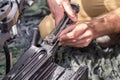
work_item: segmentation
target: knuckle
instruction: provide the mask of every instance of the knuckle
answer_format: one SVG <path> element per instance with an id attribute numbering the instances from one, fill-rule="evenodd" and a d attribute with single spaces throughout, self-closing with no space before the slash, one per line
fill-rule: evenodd
<path id="1" fill-rule="evenodd" d="M 73 31 L 72 35 L 73 33 L 73 38 L 75 38 L 79 35 L 76 34 L 78 33 L 74 31 Z"/>
<path id="2" fill-rule="evenodd" d="M 86 42 L 83 46 L 84 47 L 86 47 L 90 44 Z"/>

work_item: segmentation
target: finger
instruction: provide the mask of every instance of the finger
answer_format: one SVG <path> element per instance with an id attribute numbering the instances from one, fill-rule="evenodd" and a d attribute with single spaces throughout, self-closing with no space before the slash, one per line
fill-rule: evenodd
<path id="1" fill-rule="evenodd" d="M 61 0 L 48 0 L 48 3 L 50 4 L 48 4 L 52 15 L 55 20 L 55 25 L 57 25 L 63 17 L 64 15 L 64 9 L 62 5 Z M 58 10 L 59 10 L 59 11 L 58 12 Z"/>
<path id="2" fill-rule="evenodd" d="M 91 30 L 86 30 L 81 36 L 80 34 L 78 38 L 77 36 L 77 40 L 79 41 L 85 39 L 83 40 L 87 39 L 91 39 L 92 41 L 93 37 L 93 32 L 92 34 Z"/>
<path id="3" fill-rule="evenodd" d="M 86 31 L 86 27 L 84 27 L 84 25 L 80 26 L 81 25 L 73 26 L 72 28 L 70 28 L 71 29 L 71 31 L 69 31 L 69 27 L 68 30 L 67 29 L 64 31 L 62 36 L 60 36 L 60 40 L 63 40 L 64 41 L 64 40 L 71 40 L 71 39 L 74 39 L 82 35 L 81 34 L 83 34 Z M 69 31 L 69 32 L 68 32 Z"/>
<path id="4" fill-rule="evenodd" d="M 76 38 L 75 34 L 72 30 L 72 32 L 70 32 L 59 37 L 60 41 L 67 41 L 72 40 Z"/>
<path id="5" fill-rule="evenodd" d="M 64 16 L 64 9 L 62 5 L 63 4 L 59 5 L 58 7 L 58 4 L 55 8 L 55 15 L 54 13 L 55 19 L 55 25 L 59 25 L 58 24 L 62 19 Z M 58 10 L 59 8 L 59 12 Z"/>
<path id="6" fill-rule="evenodd" d="M 65 10 L 65 11 L 69 17 L 73 22 L 76 22 L 77 20 L 77 16 L 71 6 L 69 1 L 67 0 L 66 0 L 62 2 L 63 6 Z"/>
<path id="7" fill-rule="evenodd" d="M 73 24 L 71 25 L 67 25 L 67 27 L 60 33 L 59 37 L 60 37 L 68 33 L 69 32 L 70 32 L 74 29 L 75 25 Z"/>
<path id="8" fill-rule="evenodd" d="M 88 26 L 85 24 L 80 24 L 76 26 L 73 30 L 62 37 L 60 38 L 63 40 L 68 40 L 66 39 L 70 40 L 68 39 L 74 39 L 79 37 L 83 38 L 88 36 L 93 33 L 90 31 L 92 30 L 88 30 Z"/>
<path id="9" fill-rule="evenodd" d="M 91 39 L 87 39 L 82 41 L 81 41 L 77 43 L 74 43 L 73 46 L 78 47 L 82 47 L 80 48 L 86 47 L 91 43 Z"/>
<path id="10" fill-rule="evenodd" d="M 90 41 L 88 40 L 85 41 L 81 42 L 83 41 L 74 43 L 68 42 L 69 43 L 64 42 L 60 43 L 62 45 L 75 47 L 82 47 L 80 48 L 87 47 L 88 46 Z"/>
<path id="11" fill-rule="evenodd" d="M 78 41 L 74 39 L 74 40 L 63 41 L 59 41 L 59 45 L 61 46 L 62 45 L 66 45 L 70 43 L 71 44 L 77 43 L 75 42 Z"/>
<path id="12" fill-rule="evenodd" d="M 51 4 L 55 3 L 55 4 L 57 3 L 53 0 L 48 0 L 48 5 L 53 16 L 55 11 L 55 9 L 54 7 L 56 6 Z"/>
<path id="13" fill-rule="evenodd" d="M 62 41 L 58 44 L 63 45 L 64 45 L 76 47 L 85 47 L 89 45 L 91 41 L 91 39 L 86 37 L 86 38 L 79 40 L 74 40 L 66 41 Z"/>

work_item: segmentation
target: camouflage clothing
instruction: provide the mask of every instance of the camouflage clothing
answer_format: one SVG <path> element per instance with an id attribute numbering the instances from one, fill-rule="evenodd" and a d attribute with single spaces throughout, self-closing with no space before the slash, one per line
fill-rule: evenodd
<path id="1" fill-rule="evenodd" d="M 80 48 L 66 47 L 62 47 L 58 50 L 57 54 L 57 58 L 56 61 L 59 65 L 69 68 L 73 70 L 78 70 L 76 69 L 80 66 L 87 65 L 89 69 L 89 80 L 120 80 L 120 54 L 119 54 L 120 52 L 119 47 L 120 49 L 120 45 L 117 45 L 112 48 L 108 48 L 102 49 L 100 46 L 93 43 L 88 47 L 86 48 Z"/>
<path id="2" fill-rule="evenodd" d="M 26 8 L 23 15 L 26 17 L 31 17 L 35 16 L 42 17 L 49 13 L 50 13 L 47 3 L 47 0 L 35 0 L 33 5 L 30 7 Z"/>

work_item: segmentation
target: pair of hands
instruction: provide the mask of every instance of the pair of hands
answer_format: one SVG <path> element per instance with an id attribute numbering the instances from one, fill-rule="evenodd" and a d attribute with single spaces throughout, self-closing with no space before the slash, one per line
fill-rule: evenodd
<path id="1" fill-rule="evenodd" d="M 85 47 L 89 45 L 92 40 L 94 35 L 93 34 L 92 28 L 91 30 L 86 23 L 77 24 L 73 23 L 75 24 L 68 25 L 70 26 L 68 27 L 61 32 L 59 36 L 60 41 L 59 44 L 60 45 L 66 45 L 76 47 Z M 74 22 L 78 21 L 77 20 L 77 17 L 72 8 L 70 4 L 70 1 L 68 0 L 48 0 L 48 3 L 52 14 L 54 19 L 55 19 L 56 26 L 63 17 L 64 16 L 64 12 L 66 12 L 69 18 Z"/>

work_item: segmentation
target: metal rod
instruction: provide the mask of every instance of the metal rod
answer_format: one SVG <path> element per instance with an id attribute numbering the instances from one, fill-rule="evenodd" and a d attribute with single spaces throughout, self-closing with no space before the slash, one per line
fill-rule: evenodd
<path id="1" fill-rule="evenodd" d="M 9 50 L 8 47 L 7 43 L 5 43 L 3 48 L 5 53 L 6 61 L 6 74 L 9 72 L 12 67 L 12 55 Z"/>

